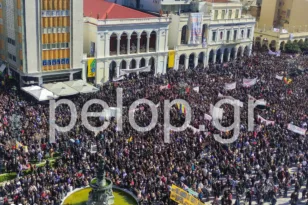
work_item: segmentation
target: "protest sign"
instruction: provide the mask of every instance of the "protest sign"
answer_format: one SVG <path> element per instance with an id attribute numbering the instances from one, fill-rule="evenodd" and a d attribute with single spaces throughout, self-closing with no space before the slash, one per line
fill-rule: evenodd
<path id="1" fill-rule="evenodd" d="M 200 201 L 192 195 L 189 194 L 189 193 L 182 189 L 174 185 L 172 185 L 171 190 L 170 199 L 178 203 L 178 204 L 185 205 L 204 205 L 204 203 Z"/>
<path id="2" fill-rule="evenodd" d="M 257 78 L 252 79 L 248 79 L 244 78 L 243 81 L 243 86 L 246 87 L 250 87 L 256 84 L 257 82 Z"/>
<path id="3" fill-rule="evenodd" d="M 274 125 L 275 123 L 275 121 L 273 121 L 267 120 L 262 117 L 259 115 L 258 116 L 258 120 L 262 121 L 261 122 L 261 123 L 265 123 L 267 125 Z"/>
<path id="4" fill-rule="evenodd" d="M 232 83 L 225 83 L 224 89 L 227 90 L 231 90 L 236 89 L 236 82 Z"/>
<path id="5" fill-rule="evenodd" d="M 305 135 L 307 130 L 303 128 L 301 128 L 292 124 L 289 123 L 288 126 L 288 130 L 292 131 L 301 135 Z"/>

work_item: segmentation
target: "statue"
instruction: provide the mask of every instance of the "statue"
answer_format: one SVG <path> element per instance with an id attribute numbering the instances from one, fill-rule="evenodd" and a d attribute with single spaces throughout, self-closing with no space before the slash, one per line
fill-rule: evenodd
<path id="1" fill-rule="evenodd" d="M 109 205 L 114 204 L 114 196 L 112 190 L 112 181 L 105 176 L 105 162 L 103 156 L 98 156 L 100 157 L 97 172 L 97 176 L 96 180 L 97 180 L 95 184 L 89 184 L 92 188 L 92 190 L 89 194 L 89 199 L 87 205 L 95 205 L 99 204 L 104 205 Z"/>
<path id="2" fill-rule="evenodd" d="M 98 181 L 102 181 L 105 177 L 105 162 L 102 156 L 99 162 L 99 165 L 97 173 L 97 179 Z"/>

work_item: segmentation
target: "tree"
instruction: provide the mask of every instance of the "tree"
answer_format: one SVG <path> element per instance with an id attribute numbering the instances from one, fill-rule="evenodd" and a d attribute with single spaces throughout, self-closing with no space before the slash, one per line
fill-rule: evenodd
<path id="1" fill-rule="evenodd" d="M 288 53 L 297 53 L 301 52 L 301 50 L 298 44 L 298 43 L 293 42 L 293 43 L 288 41 L 285 46 L 285 51 Z"/>
<path id="2" fill-rule="evenodd" d="M 302 52 L 303 51 L 308 51 L 308 41 L 304 41 L 306 42 L 301 42 L 299 45 L 299 46 Z"/>

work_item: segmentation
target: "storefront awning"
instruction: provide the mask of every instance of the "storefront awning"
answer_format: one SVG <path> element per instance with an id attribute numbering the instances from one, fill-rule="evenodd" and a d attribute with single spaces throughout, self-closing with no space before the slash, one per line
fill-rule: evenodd
<path id="1" fill-rule="evenodd" d="M 78 94 L 79 92 L 67 85 L 62 82 L 59 82 L 55 83 L 43 84 L 42 87 L 50 91 L 56 95 L 59 96 L 69 96 Z"/>
<path id="2" fill-rule="evenodd" d="M 72 88 L 80 93 L 90 93 L 99 91 L 99 89 L 87 83 L 82 80 L 76 80 L 74 81 L 69 81 L 63 82 L 63 83 Z"/>
<path id="3" fill-rule="evenodd" d="M 29 94 L 35 98 L 39 101 L 44 101 L 56 99 L 58 98 L 58 96 L 53 94 L 52 92 L 48 91 L 48 90 L 38 86 L 30 86 L 28 87 L 22 87 L 22 90 Z"/>

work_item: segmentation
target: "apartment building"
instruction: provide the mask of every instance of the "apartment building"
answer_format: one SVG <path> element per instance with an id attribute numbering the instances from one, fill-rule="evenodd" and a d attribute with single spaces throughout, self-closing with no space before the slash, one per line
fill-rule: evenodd
<path id="1" fill-rule="evenodd" d="M 82 75 L 83 39 L 83 0 L 0 0 L 0 52 L 1 60 L 20 83 L 21 85 L 34 84 L 40 85 L 44 83 L 59 81 L 66 81 L 76 79 L 80 79 Z"/>

